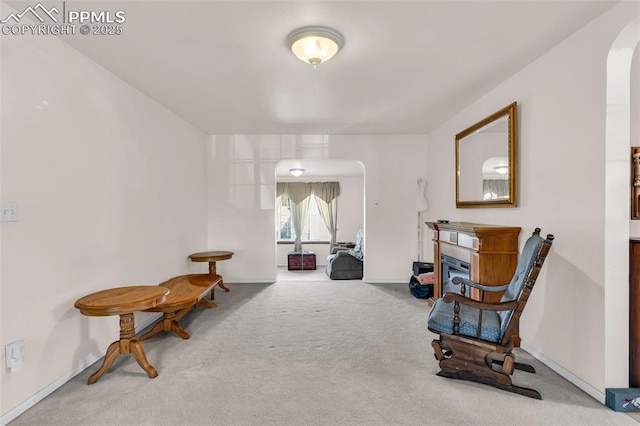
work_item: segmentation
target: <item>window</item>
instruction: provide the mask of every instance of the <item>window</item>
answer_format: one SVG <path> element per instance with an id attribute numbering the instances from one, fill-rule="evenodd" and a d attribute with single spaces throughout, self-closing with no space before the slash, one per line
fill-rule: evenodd
<path id="1" fill-rule="evenodd" d="M 301 238 L 302 241 L 330 241 L 331 237 L 318 210 L 314 196 L 311 194 L 310 199 L 308 213 L 302 233 Z M 295 232 L 293 228 L 290 211 L 289 200 L 288 196 L 285 194 L 279 197 L 279 201 L 276 208 L 276 215 L 278 222 L 278 240 L 283 241 L 293 241 L 295 238 Z"/>

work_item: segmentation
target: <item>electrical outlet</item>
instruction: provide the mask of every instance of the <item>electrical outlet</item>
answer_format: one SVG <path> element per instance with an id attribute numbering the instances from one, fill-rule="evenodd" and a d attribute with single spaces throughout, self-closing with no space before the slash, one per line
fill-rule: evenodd
<path id="1" fill-rule="evenodd" d="M 0 210 L 0 222 L 18 222 L 18 208 L 17 203 L 11 202 L 6 203 L 2 203 Z"/>

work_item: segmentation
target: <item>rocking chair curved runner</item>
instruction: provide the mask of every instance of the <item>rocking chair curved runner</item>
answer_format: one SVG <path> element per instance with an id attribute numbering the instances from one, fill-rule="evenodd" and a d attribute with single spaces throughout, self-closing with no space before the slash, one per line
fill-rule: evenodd
<path id="1" fill-rule="evenodd" d="M 461 294 L 449 292 L 435 302 L 427 318 L 427 329 L 441 336 L 431 342 L 441 370 L 436 375 L 449 378 L 473 381 L 541 400 L 541 394 L 535 390 L 514 385 L 510 379 L 515 369 L 536 373 L 532 366 L 515 362 L 513 351 L 513 335 L 539 273 L 552 244 L 554 236 L 550 234 L 544 240 L 540 235 L 540 229 L 536 228 L 533 234 L 526 242 L 518 262 L 516 270 L 510 283 L 502 286 L 485 286 L 461 277 L 453 277 L 452 284 L 461 285 Z M 486 292 L 505 292 L 499 303 L 485 303 L 465 297 L 465 286 L 473 287 Z"/>

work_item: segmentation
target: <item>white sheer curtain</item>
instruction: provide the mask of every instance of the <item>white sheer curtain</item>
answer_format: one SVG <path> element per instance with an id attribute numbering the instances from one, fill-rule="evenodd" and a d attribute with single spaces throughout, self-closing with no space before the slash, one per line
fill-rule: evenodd
<path id="1" fill-rule="evenodd" d="M 312 191 L 316 199 L 316 205 L 318 206 L 318 210 L 331 236 L 330 247 L 332 247 L 336 243 L 337 227 L 337 198 L 340 194 L 340 187 L 339 182 L 321 182 L 321 183 L 312 183 Z"/>
<path id="2" fill-rule="evenodd" d="M 301 251 L 301 236 L 304 225 L 304 221 L 307 220 L 310 197 L 313 193 L 315 197 L 319 212 L 331 236 L 331 245 L 335 244 L 337 233 L 337 198 L 340 194 L 340 187 L 339 182 L 325 182 L 309 183 L 295 182 L 283 183 L 277 183 L 276 196 L 279 197 L 285 194 L 289 196 L 290 204 L 291 219 L 295 235 L 294 246 L 294 251 Z"/>
<path id="3" fill-rule="evenodd" d="M 304 227 L 304 222 L 307 217 L 311 191 L 311 184 L 295 182 L 293 183 L 277 183 L 277 197 L 287 193 L 290 201 L 290 208 L 292 224 L 295 234 L 294 247 L 294 251 L 302 251 L 301 238 L 302 230 Z"/>
<path id="4" fill-rule="evenodd" d="M 503 199 L 508 197 L 509 191 L 509 181 L 505 179 L 484 179 L 483 182 L 483 199 Z"/>

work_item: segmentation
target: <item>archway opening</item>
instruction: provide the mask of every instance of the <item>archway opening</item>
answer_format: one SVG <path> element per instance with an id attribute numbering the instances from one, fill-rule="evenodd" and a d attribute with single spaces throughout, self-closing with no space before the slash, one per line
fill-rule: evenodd
<path id="1" fill-rule="evenodd" d="M 631 118 L 631 85 L 632 77 L 638 81 L 637 76 L 632 76 L 631 69 L 634 53 L 640 41 L 640 19 L 636 19 L 621 31 L 611 46 L 607 59 L 606 107 L 605 190 L 605 247 L 604 251 L 605 273 L 604 293 L 605 303 L 605 387 L 628 387 L 629 311 L 625 308 L 629 306 L 628 280 L 629 269 L 630 203 L 629 193 L 630 171 L 629 163 Z"/>
<path id="2" fill-rule="evenodd" d="M 287 159 L 279 162 L 275 169 L 277 183 L 301 182 L 305 183 L 334 182 L 339 185 L 340 194 L 337 198 L 335 242 L 354 242 L 358 231 L 365 228 L 365 166 L 358 160 Z M 320 279 L 328 279 L 325 273 L 326 260 L 331 251 L 330 233 L 313 200 L 309 201 L 308 212 L 305 216 L 304 225 L 300 228 L 301 238 L 299 249 L 304 252 L 312 252 L 316 269 L 290 270 L 290 253 L 294 252 L 295 244 L 295 233 L 291 219 L 290 207 L 286 199 L 276 193 L 276 203 L 274 229 L 274 243 L 276 247 L 276 275 L 278 280 L 291 280 L 314 281 Z M 293 261 L 296 265 L 301 262 L 305 262 L 304 268 L 312 267 L 310 259 L 306 262 L 297 259 Z M 304 171 L 298 176 L 292 175 L 290 169 L 300 169 Z"/>

